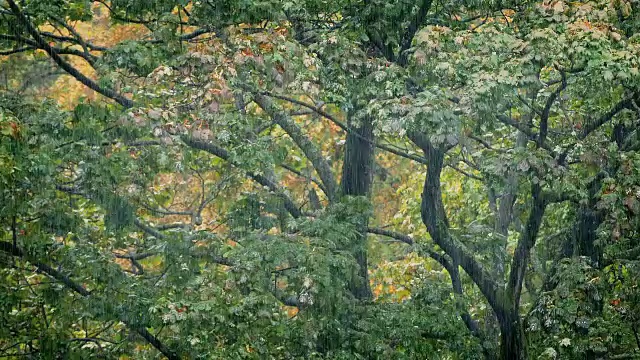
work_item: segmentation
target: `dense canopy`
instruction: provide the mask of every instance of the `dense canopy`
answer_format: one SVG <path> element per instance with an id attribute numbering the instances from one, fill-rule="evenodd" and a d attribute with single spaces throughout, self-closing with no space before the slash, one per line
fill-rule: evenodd
<path id="1" fill-rule="evenodd" d="M 557 0 L 0 0 L 0 359 L 639 359 L 640 349 L 640 3 L 636 0 L 561 1 Z"/>

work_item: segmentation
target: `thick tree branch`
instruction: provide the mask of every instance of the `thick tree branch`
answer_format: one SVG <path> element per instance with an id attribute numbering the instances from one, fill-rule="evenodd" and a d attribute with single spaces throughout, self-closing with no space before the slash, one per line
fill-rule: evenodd
<path id="1" fill-rule="evenodd" d="M 158 239 L 165 239 L 166 237 L 165 235 L 158 230 L 141 222 L 138 218 L 135 218 L 133 222 L 134 222 L 134 225 L 144 232 Z"/>
<path id="2" fill-rule="evenodd" d="M 598 118 L 587 121 L 584 125 L 583 131 L 579 136 L 580 139 L 584 139 L 601 126 L 610 121 L 615 116 L 623 110 L 632 107 L 633 101 L 633 97 L 628 97 L 618 102 L 614 107 L 604 114 Z"/>
<path id="3" fill-rule="evenodd" d="M 414 17 L 411 21 L 407 29 L 400 42 L 400 48 L 399 53 L 397 59 L 397 64 L 403 67 L 407 65 L 408 59 L 408 50 L 410 49 L 413 39 L 415 35 L 426 18 L 426 16 L 431 8 L 432 0 L 422 0 L 420 4 L 417 12 Z"/>
<path id="4" fill-rule="evenodd" d="M 114 344 L 118 344 L 118 343 L 107 339 L 91 337 L 86 337 L 88 338 L 74 338 L 67 340 L 70 342 L 93 342 L 99 345 L 102 341 L 103 342 Z"/>
<path id="5" fill-rule="evenodd" d="M 367 232 L 373 234 L 385 236 L 393 238 L 399 241 L 409 245 L 413 245 L 414 244 L 414 240 L 410 237 L 407 235 L 400 233 L 392 231 L 379 228 L 369 227 L 368 226 L 367 231 Z"/>
<path id="6" fill-rule="evenodd" d="M 547 204 L 542 193 L 542 190 L 539 184 L 532 184 L 532 202 L 531 209 L 528 220 L 523 233 L 522 233 L 517 245 L 512 262 L 507 287 L 507 294 L 513 297 L 513 305 L 517 311 L 519 305 L 521 292 L 527 264 L 529 259 L 530 252 L 535 244 Z"/>
<path id="7" fill-rule="evenodd" d="M 414 154 L 410 154 L 406 152 L 397 149 L 377 142 L 376 143 L 375 141 L 374 146 L 380 149 L 401 157 L 411 160 L 412 160 L 418 163 L 426 165 L 427 164 L 427 160 L 423 157 Z"/>
<path id="8" fill-rule="evenodd" d="M 84 196 L 84 193 L 79 189 L 75 187 L 68 186 L 62 185 L 57 185 L 55 186 L 56 190 L 69 194 L 74 195 L 79 195 Z"/>
<path id="9" fill-rule="evenodd" d="M 67 23 L 65 19 L 62 19 L 55 16 L 50 16 L 53 20 L 64 27 L 70 33 L 75 37 L 77 43 L 81 45 L 82 48 L 85 55 L 84 57 L 91 66 L 95 66 L 95 57 L 92 56 L 89 51 L 88 44 L 84 40 L 80 34 L 71 26 Z"/>
<path id="10" fill-rule="evenodd" d="M 139 202 L 140 205 L 144 208 L 153 213 L 160 215 L 173 215 L 190 216 L 194 215 L 193 211 L 187 211 L 167 210 L 154 208 L 148 205 L 143 202 Z"/>
<path id="11" fill-rule="evenodd" d="M 136 275 L 140 275 L 144 274 L 144 267 L 137 261 L 142 260 L 155 255 L 152 251 L 148 253 L 133 253 L 121 254 L 115 253 L 113 257 L 120 259 L 126 259 L 130 261 L 133 269 L 130 271 Z"/>
<path id="12" fill-rule="evenodd" d="M 85 46 L 89 49 L 93 51 L 105 51 L 109 48 L 102 46 L 93 44 L 81 38 L 77 32 L 74 34 L 78 35 L 78 39 L 73 37 L 55 34 L 47 31 L 40 31 L 40 34 L 44 37 L 52 39 L 59 41 L 72 43 L 82 46 L 82 42 L 84 42 Z M 7 15 L 16 15 L 12 12 L 8 10 L 4 11 L 0 11 L 0 13 Z M 63 19 L 52 17 L 53 20 L 64 26 L 64 24 L 62 24 Z M 67 24 L 65 27 L 68 31 L 69 29 L 67 26 L 71 26 Z M 69 31 L 73 34 L 75 32 L 75 28 L 74 31 Z"/>
<path id="13" fill-rule="evenodd" d="M 337 193 L 337 184 L 331 168 L 320 150 L 310 140 L 295 123 L 293 120 L 277 109 L 270 99 L 257 93 L 253 98 L 256 102 L 266 113 L 270 115 L 274 122 L 278 124 L 291 138 L 302 151 L 309 160 L 317 172 L 326 190 L 325 192 L 330 203 L 335 200 Z"/>
<path id="14" fill-rule="evenodd" d="M 83 296 L 89 296 L 91 293 L 83 287 L 73 281 L 67 276 L 46 264 L 35 260 L 26 254 L 18 247 L 8 242 L 0 242 L 0 250 L 11 255 L 12 256 L 22 258 L 30 262 L 40 271 L 48 275 L 54 279 L 62 283 L 70 289 Z"/>
<path id="15" fill-rule="evenodd" d="M 286 101 L 306 108 L 324 117 L 332 122 L 346 132 L 349 132 L 350 130 L 348 126 L 327 112 L 316 106 L 294 98 L 288 96 L 266 92 L 260 94 L 267 96 Z"/>
<path id="16" fill-rule="evenodd" d="M 456 166 L 452 164 L 447 164 L 446 166 L 451 168 L 452 169 L 469 178 L 479 181 L 484 181 L 484 179 L 483 178 L 472 174 L 463 170 Z"/>
<path id="17" fill-rule="evenodd" d="M 536 114 L 540 116 L 542 116 L 542 111 L 541 111 L 535 107 L 535 106 L 532 101 L 531 103 L 525 99 L 518 93 L 516 95 L 519 100 Z"/>
<path id="18" fill-rule="evenodd" d="M 178 36 L 178 40 L 182 41 L 186 41 L 194 39 L 201 35 L 215 32 L 215 29 L 214 29 L 207 27 L 204 27 L 197 29 L 190 33 L 185 34 Z M 165 41 L 166 40 L 161 39 L 157 39 L 155 40 L 150 40 L 149 43 L 161 43 Z"/>
<path id="19" fill-rule="evenodd" d="M 444 150 L 433 147 L 427 137 L 422 134 L 414 132 L 408 132 L 409 138 L 417 145 L 422 148 L 429 163 L 423 189 L 421 209 L 422 219 L 434 242 L 452 258 L 454 262 L 460 265 L 476 284 L 498 316 L 505 312 L 504 293 L 492 277 L 464 246 L 452 237 L 449 231 L 449 227 L 442 199 L 440 178 L 444 163 Z"/>
<path id="20" fill-rule="evenodd" d="M 496 150 L 486 141 L 482 139 L 481 138 L 471 134 L 472 135 L 468 135 L 468 139 L 469 138 L 479 143 L 484 147 L 487 149 L 492 150 Z"/>
<path id="21" fill-rule="evenodd" d="M 562 193 L 555 192 L 551 192 L 547 191 L 543 193 L 543 196 L 546 204 L 559 203 L 567 201 L 573 202 L 577 204 L 581 199 L 576 195 L 571 193 L 561 192 Z"/>
<path id="22" fill-rule="evenodd" d="M 105 0 L 94 0 L 92 1 L 100 3 L 103 5 L 109 10 L 111 18 L 125 23 L 137 24 L 146 25 L 149 29 L 149 25 L 154 23 L 163 22 L 168 24 L 186 26 L 194 26 L 195 24 L 185 21 L 163 21 L 160 19 L 147 19 L 149 20 L 141 19 L 136 19 L 123 16 L 118 14 L 114 11 L 113 7 L 108 4 Z M 182 11 L 186 11 L 186 9 L 181 5 Z"/>
<path id="23" fill-rule="evenodd" d="M 440 263 L 447 271 L 449 274 L 452 286 L 454 293 L 460 296 L 463 295 L 463 291 L 462 284 L 460 277 L 459 269 L 457 264 L 455 265 L 448 261 L 445 257 L 441 255 L 436 253 L 440 259 L 430 254 L 430 256 Z M 464 309 L 460 306 L 459 306 L 461 313 L 460 315 L 462 319 L 466 326 L 473 336 L 483 339 L 483 335 L 477 322 L 471 316 L 466 309 Z"/>
<path id="24" fill-rule="evenodd" d="M 156 228 L 161 231 L 166 230 L 174 229 L 178 229 L 182 228 L 183 229 L 188 227 L 189 225 L 185 223 L 179 222 L 178 223 L 164 224 L 157 225 Z"/>
<path id="25" fill-rule="evenodd" d="M 555 101 L 559 95 L 567 86 L 567 82 L 566 75 L 564 71 L 560 70 L 561 75 L 562 79 L 561 85 L 551 94 L 547 100 L 544 108 L 540 116 L 540 127 L 538 139 L 537 139 L 539 147 L 543 147 L 545 143 L 547 137 L 548 129 L 548 120 L 550 115 L 550 111 Z"/>

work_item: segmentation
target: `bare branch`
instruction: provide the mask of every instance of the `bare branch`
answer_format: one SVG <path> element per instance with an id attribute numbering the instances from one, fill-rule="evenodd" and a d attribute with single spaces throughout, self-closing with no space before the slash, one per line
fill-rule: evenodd
<path id="1" fill-rule="evenodd" d="M 204 34 L 216 32 L 215 29 L 214 29 L 207 27 L 203 27 L 193 31 L 193 32 L 178 36 L 178 40 L 182 41 L 186 41 L 194 39 Z M 165 41 L 166 40 L 160 39 L 156 39 L 154 40 L 150 40 L 149 43 L 161 43 Z"/>
<path id="2" fill-rule="evenodd" d="M 172 210 L 160 209 L 154 208 L 149 205 L 142 202 L 139 202 L 139 206 L 140 205 L 144 208 L 153 213 L 163 215 L 175 215 L 188 216 L 192 216 L 194 212 L 190 211 L 184 211 Z"/>
<path id="3" fill-rule="evenodd" d="M 144 232 L 158 239 L 166 239 L 166 235 L 162 233 L 158 230 L 150 226 L 145 224 L 142 222 L 137 218 L 135 218 L 133 222 L 135 223 L 133 224 Z"/>
<path id="4" fill-rule="evenodd" d="M 551 146 L 547 142 L 541 143 L 538 141 L 536 141 L 539 137 L 538 134 L 534 133 L 528 126 L 520 122 L 515 121 L 509 117 L 501 114 L 495 116 L 499 121 L 516 129 L 520 131 L 527 136 L 529 140 L 535 141 L 540 147 L 548 151 L 553 154 L 555 153 Z"/>
<path id="5" fill-rule="evenodd" d="M 526 125 L 522 123 L 516 121 L 507 116 L 500 114 L 495 117 L 501 122 L 514 128 L 520 131 L 525 134 L 530 138 L 528 139 L 534 139 L 536 138 L 536 134 Z"/>
<path id="6" fill-rule="evenodd" d="M 526 99 L 524 99 L 518 92 L 517 97 L 524 105 L 525 105 L 532 110 L 532 111 L 540 116 L 542 116 L 542 112 L 539 109 L 535 108 L 533 104 L 528 102 Z"/>
<path id="7" fill-rule="evenodd" d="M 166 230 L 181 228 L 187 228 L 188 226 L 188 224 L 182 223 L 173 223 L 171 224 L 161 224 L 156 226 L 157 229 L 161 231 Z"/>
<path id="8" fill-rule="evenodd" d="M 114 344 L 118 344 L 118 343 L 107 339 L 101 338 L 73 338 L 68 340 L 70 342 L 93 342 L 99 345 L 100 342 L 104 342 Z"/>
<path id="9" fill-rule="evenodd" d="M 41 31 L 40 34 L 45 37 L 60 41 L 69 42 L 76 44 L 79 40 L 73 37 L 68 36 L 64 36 L 51 33 L 52 32 Z M 83 40 L 88 48 L 93 51 L 105 51 L 109 49 L 109 48 L 102 46 L 93 44 L 83 39 Z"/>
<path id="10" fill-rule="evenodd" d="M 373 145 L 378 148 L 386 151 L 393 154 L 407 159 L 412 160 L 421 164 L 427 165 L 428 164 L 426 158 L 414 154 L 410 154 L 393 147 L 375 142 Z"/>
<path id="11" fill-rule="evenodd" d="M 390 237 L 409 245 L 413 245 L 414 244 L 414 240 L 410 237 L 407 235 L 400 233 L 392 231 L 379 228 L 369 227 L 368 226 L 367 231 L 368 232 L 374 234 Z"/>
<path id="12" fill-rule="evenodd" d="M 491 150 L 495 150 L 489 143 L 482 139 L 474 135 L 471 134 L 467 136 L 467 137 L 479 143 L 484 147 Z"/>
<path id="13" fill-rule="evenodd" d="M 42 49 L 37 42 L 30 39 L 18 36 L 5 34 L 0 34 L 0 39 L 15 41 L 17 43 L 23 43 L 29 46 L 22 48 L 21 52 L 39 49 Z M 95 56 L 90 54 L 88 55 L 81 51 L 71 48 L 67 47 L 63 48 L 57 47 L 51 47 L 55 52 L 60 55 L 71 55 L 78 56 L 84 59 L 91 65 L 95 60 Z M 14 53 L 14 49 L 9 51 L 6 51 L 7 55 Z"/>

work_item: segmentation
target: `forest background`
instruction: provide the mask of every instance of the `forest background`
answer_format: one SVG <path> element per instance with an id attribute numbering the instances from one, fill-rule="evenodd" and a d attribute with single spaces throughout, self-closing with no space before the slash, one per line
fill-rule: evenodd
<path id="1" fill-rule="evenodd" d="M 636 0 L 555 1 L 431 0 L 0 0 L 0 358 L 17 359 L 310 359 L 640 359 L 639 225 L 640 205 L 640 3 Z"/>

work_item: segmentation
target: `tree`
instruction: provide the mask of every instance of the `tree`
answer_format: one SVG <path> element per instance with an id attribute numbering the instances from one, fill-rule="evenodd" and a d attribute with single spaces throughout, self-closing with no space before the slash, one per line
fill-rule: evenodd
<path id="1" fill-rule="evenodd" d="M 627 356 L 639 348 L 637 317 L 629 315 L 637 303 L 637 219 L 640 184 L 636 172 L 639 118 L 637 10 L 633 2 L 551 2 L 321 1 L 127 1 L 7 2 L 2 5 L 1 54 L 22 56 L 31 65 L 44 52 L 55 67 L 102 96 L 104 101 L 80 101 L 71 112 L 6 93 L 1 103 L 2 206 L 0 216 L 5 284 L 2 313 L 9 327 L 0 337 L 1 351 L 10 355 L 55 352 L 72 356 L 95 354 L 150 356 L 149 345 L 170 359 L 186 357 L 373 357 L 478 356 L 523 359 L 535 356 L 597 358 L 606 355 Z M 396 239 L 446 271 L 450 285 L 432 273 L 409 276 L 419 283 L 399 304 L 372 298 L 371 257 L 381 250 L 371 239 Z M 108 47 L 94 43 L 74 27 L 74 21 L 94 22 L 100 12 L 140 33 Z M 149 344 L 139 348 L 122 336 L 126 328 Z M 38 318 L 24 327 L 25 317 L 35 312 Z M 282 306 L 297 309 L 290 319 Z"/>

